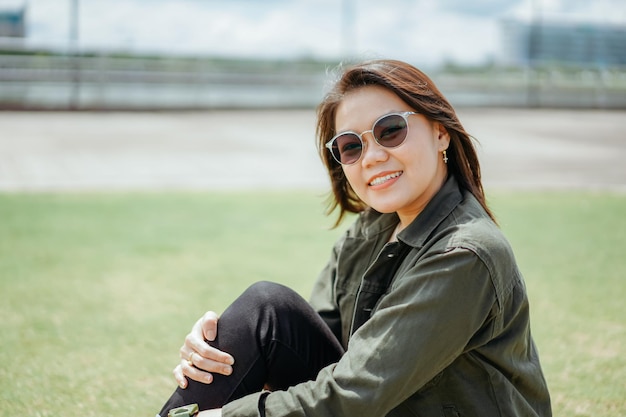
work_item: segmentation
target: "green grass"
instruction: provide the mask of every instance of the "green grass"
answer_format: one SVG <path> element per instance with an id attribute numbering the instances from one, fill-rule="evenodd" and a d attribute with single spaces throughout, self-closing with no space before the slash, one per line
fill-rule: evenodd
<path id="1" fill-rule="evenodd" d="M 178 358 L 177 351 L 193 321 L 208 308 L 220 311 L 251 282 L 266 279 L 285 283 L 306 296 L 340 229 L 329 231 L 332 220 L 324 216 L 320 197 L 311 193 L 240 193 L 84 194 L 0 194 L 0 328 L 2 340 L 0 351 L 0 415 L 17 415 L 27 409 L 32 416 L 106 416 L 153 415 L 175 386 L 170 373 Z M 512 243 L 525 276 L 531 299 L 533 330 L 553 397 L 555 416 L 612 417 L 626 412 L 626 308 L 625 303 L 626 195 L 586 193 L 493 192 L 489 197 L 502 227 Z"/>

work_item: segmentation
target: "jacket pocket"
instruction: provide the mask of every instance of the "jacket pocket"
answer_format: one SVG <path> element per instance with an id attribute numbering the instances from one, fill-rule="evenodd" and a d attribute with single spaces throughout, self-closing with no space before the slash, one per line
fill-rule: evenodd
<path id="1" fill-rule="evenodd" d="M 443 416 L 446 417 L 461 417 L 461 416 L 458 412 L 456 406 L 452 405 L 444 405 L 443 408 Z"/>

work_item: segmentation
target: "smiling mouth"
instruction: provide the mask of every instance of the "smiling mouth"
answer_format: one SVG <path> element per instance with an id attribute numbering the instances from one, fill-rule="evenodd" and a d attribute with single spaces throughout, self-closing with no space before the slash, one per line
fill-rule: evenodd
<path id="1" fill-rule="evenodd" d="M 390 180 L 398 177 L 402 175 L 403 171 L 399 171 L 394 173 L 379 177 L 378 177 L 371 181 L 368 185 L 373 186 L 380 185 Z"/>

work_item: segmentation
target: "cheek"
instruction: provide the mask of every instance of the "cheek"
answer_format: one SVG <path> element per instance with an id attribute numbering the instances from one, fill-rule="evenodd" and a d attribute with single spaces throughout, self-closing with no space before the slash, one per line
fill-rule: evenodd
<path id="1" fill-rule="evenodd" d="M 351 166 L 343 171 L 348 184 L 358 197 L 362 200 L 366 197 L 368 187 L 364 180 L 362 179 L 360 170 L 354 166 Z"/>
<path id="2" fill-rule="evenodd" d="M 358 187 L 358 183 L 357 179 L 359 178 L 358 171 L 356 168 L 356 165 L 351 165 L 353 166 L 342 167 L 344 175 L 346 178 L 348 182 L 352 187 L 353 188 Z"/>
<path id="3" fill-rule="evenodd" d="M 405 157 L 404 161 L 405 170 L 419 177 L 428 176 L 429 171 L 430 172 L 434 173 L 437 168 L 438 157 L 437 152 L 429 147 L 424 147 L 419 149 L 413 150 L 412 157 Z"/>

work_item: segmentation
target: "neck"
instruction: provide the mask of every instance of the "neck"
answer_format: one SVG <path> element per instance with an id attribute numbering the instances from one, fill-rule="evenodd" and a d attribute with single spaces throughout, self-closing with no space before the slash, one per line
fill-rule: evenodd
<path id="1" fill-rule="evenodd" d="M 398 233 L 404 229 L 404 225 L 403 227 L 401 220 L 394 229 L 389 239 L 389 242 L 393 242 L 397 241 L 397 237 Z"/>

